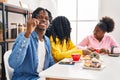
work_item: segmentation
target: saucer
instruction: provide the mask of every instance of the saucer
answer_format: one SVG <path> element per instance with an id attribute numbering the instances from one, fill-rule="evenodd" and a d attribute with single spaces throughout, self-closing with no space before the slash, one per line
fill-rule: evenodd
<path id="1" fill-rule="evenodd" d="M 80 61 L 73 61 L 73 59 L 71 58 L 66 58 L 63 60 L 61 61 L 63 61 L 67 62 L 65 61 L 70 62 L 82 62 L 84 60 L 80 59 L 78 60 Z"/>
<path id="2" fill-rule="evenodd" d="M 70 59 L 71 62 L 82 62 L 82 59 L 80 59 L 77 61 L 72 60 L 74 59 Z"/>

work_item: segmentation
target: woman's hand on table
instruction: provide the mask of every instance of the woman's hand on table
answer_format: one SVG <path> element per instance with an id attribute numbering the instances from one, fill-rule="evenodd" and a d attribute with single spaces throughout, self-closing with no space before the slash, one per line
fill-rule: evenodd
<path id="1" fill-rule="evenodd" d="M 99 51 L 99 53 L 109 54 L 109 50 L 104 48 L 101 48 Z"/>
<path id="2" fill-rule="evenodd" d="M 91 51 L 87 49 L 83 50 L 82 49 L 83 55 L 87 55 L 91 54 L 92 51 Z"/>
<path id="3" fill-rule="evenodd" d="M 91 50 L 89 51 L 94 52 L 95 49 L 91 47 L 86 49 Z"/>

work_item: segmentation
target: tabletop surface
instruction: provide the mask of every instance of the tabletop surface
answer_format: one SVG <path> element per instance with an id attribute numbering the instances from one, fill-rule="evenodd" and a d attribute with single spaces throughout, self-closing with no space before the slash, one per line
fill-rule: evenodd
<path id="1" fill-rule="evenodd" d="M 40 73 L 40 76 L 43 77 L 55 78 L 71 80 L 120 80 L 120 57 L 111 57 L 107 55 L 100 55 L 101 60 L 104 66 L 105 67 L 100 69 L 102 70 L 95 70 L 83 69 L 83 62 L 77 62 L 73 65 L 62 65 L 57 63 L 51 67 L 47 69 Z M 66 58 L 64 59 L 63 60 L 63 61 L 70 60 Z"/>

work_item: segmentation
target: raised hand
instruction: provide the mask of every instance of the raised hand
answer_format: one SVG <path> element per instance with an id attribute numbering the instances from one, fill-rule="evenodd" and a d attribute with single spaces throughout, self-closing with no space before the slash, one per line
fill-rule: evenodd
<path id="1" fill-rule="evenodd" d="M 28 38 L 33 31 L 34 31 L 36 27 L 39 23 L 39 20 L 35 19 L 37 18 L 32 18 L 32 17 L 31 13 L 28 13 L 27 28 L 25 33 L 25 37 L 27 37 Z"/>

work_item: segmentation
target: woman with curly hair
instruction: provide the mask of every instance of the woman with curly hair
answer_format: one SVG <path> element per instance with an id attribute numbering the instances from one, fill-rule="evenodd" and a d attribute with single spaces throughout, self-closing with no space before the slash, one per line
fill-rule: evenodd
<path id="1" fill-rule="evenodd" d="M 93 34 L 94 35 L 90 35 L 83 39 L 77 46 L 78 48 L 82 49 L 86 49 L 86 48 L 92 51 L 95 51 L 96 49 L 99 50 L 99 53 L 104 53 L 108 54 L 112 46 L 118 46 L 118 45 L 114 39 L 109 35 L 105 34 L 108 33 L 109 33 L 113 31 L 114 29 L 115 24 L 112 18 L 106 16 L 102 18 L 99 22 L 94 29 Z"/>

